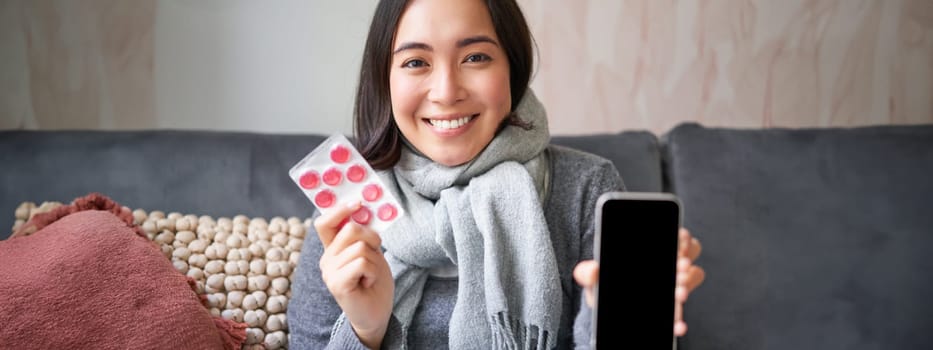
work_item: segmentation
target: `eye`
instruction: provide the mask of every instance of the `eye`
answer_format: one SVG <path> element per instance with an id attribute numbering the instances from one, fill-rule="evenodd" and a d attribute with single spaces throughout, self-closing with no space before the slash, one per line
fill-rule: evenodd
<path id="1" fill-rule="evenodd" d="M 402 65 L 403 68 L 417 68 L 426 67 L 427 63 L 424 61 L 420 59 L 410 59 L 412 60 L 405 61 Z"/>
<path id="2" fill-rule="evenodd" d="M 472 54 L 466 57 L 467 58 L 463 61 L 465 62 L 469 62 L 476 63 L 490 61 L 491 57 L 485 54 L 479 53 L 476 54 Z"/>

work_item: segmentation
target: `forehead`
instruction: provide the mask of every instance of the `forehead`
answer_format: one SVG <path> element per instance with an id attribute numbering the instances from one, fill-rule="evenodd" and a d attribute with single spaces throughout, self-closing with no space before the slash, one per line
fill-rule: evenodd
<path id="1" fill-rule="evenodd" d="M 483 0 L 411 0 L 400 18 L 395 37 L 395 44 L 412 41 L 436 45 L 448 42 L 454 42 L 465 37 L 480 35 L 487 35 L 498 42 L 489 12 Z"/>

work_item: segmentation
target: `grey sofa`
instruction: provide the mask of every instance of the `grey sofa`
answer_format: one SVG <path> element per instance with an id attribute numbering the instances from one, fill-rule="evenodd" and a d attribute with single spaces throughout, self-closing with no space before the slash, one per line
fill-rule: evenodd
<path id="1" fill-rule="evenodd" d="M 933 246 L 933 126 L 887 126 L 844 129 L 773 129 L 747 130 L 710 128 L 686 123 L 659 137 L 647 132 L 555 137 L 552 142 L 604 156 L 615 163 L 630 190 L 674 192 L 682 199 L 685 225 L 704 242 L 704 252 L 699 262 L 708 272 L 707 282 L 692 294 L 685 314 L 691 330 L 680 342 L 680 349 L 933 349 L 933 339 L 925 334 L 933 328 L 933 259 L 927 253 Z M 67 201 L 90 192 L 100 192 L 131 208 L 154 209 L 218 216 L 310 216 L 312 207 L 287 176 L 286 170 L 326 137 L 322 135 L 288 135 L 187 131 L 102 132 L 98 131 L 1 131 L 0 140 L 0 238 L 8 237 L 15 207 L 22 201 Z"/>

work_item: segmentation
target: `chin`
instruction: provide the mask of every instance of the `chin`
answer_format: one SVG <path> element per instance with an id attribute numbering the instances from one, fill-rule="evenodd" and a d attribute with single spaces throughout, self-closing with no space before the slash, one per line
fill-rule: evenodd
<path id="1" fill-rule="evenodd" d="M 474 155 L 472 157 L 467 155 L 461 154 L 454 154 L 447 152 L 442 151 L 434 156 L 430 157 L 433 161 L 442 165 L 449 167 L 455 167 L 466 163 L 473 159 Z"/>

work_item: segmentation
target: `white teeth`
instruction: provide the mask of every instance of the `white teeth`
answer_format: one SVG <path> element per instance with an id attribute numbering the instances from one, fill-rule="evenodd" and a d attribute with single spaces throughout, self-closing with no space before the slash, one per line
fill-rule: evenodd
<path id="1" fill-rule="evenodd" d="M 434 126 L 438 128 L 445 129 L 456 129 L 464 125 L 469 122 L 472 116 L 466 116 L 461 118 L 453 120 L 439 120 L 429 119 L 429 122 Z"/>

